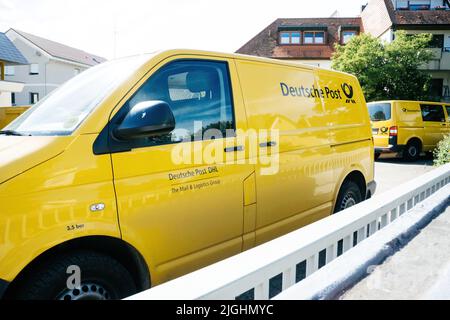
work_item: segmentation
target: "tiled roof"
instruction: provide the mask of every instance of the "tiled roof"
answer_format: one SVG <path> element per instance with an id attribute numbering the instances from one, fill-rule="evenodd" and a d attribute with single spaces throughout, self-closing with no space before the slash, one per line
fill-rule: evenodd
<path id="1" fill-rule="evenodd" d="M 399 25 L 450 25 L 450 10 L 396 10 L 391 0 L 370 0 L 368 4 L 370 5 L 374 5 L 380 2 L 384 5 L 384 10 L 386 10 L 393 25 Z"/>
<path id="2" fill-rule="evenodd" d="M 405 11 L 399 10 L 394 12 L 394 24 L 399 25 L 437 25 L 437 27 L 440 25 L 450 25 L 450 10 L 440 10 L 418 11 Z"/>
<path id="3" fill-rule="evenodd" d="M 238 50 L 237 53 L 253 55 L 266 57 L 286 59 L 293 59 L 297 58 L 306 59 L 330 59 L 334 50 L 334 44 L 340 41 L 340 31 L 342 27 L 347 28 L 352 26 L 357 30 L 362 29 L 361 19 L 358 17 L 356 18 L 301 18 L 279 19 L 276 20 Z M 296 29 L 301 30 L 311 30 L 315 28 L 318 30 L 322 30 L 326 29 L 326 44 L 322 45 L 282 45 L 278 43 L 278 36 L 280 30 Z"/>
<path id="4" fill-rule="evenodd" d="M 56 42 L 43 38 L 15 29 L 11 29 L 46 52 L 50 55 L 54 57 L 79 63 L 91 66 L 99 64 L 106 61 L 106 59 L 86 52 L 82 50 L 78 49 Z"/>
<path id="5" fill-rule="evenodd" d="M 27 60 L 25 58 L 9 39 L 4 33 L 0 33 L 0 61 L 4 61 L 13 64 L 28 64 Z"/>

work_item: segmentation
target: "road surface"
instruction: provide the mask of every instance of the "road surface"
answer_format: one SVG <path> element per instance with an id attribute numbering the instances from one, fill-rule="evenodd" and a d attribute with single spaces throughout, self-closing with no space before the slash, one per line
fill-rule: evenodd
<path id="1" fill-rule="evenodd" d="M 340 297 L 344 300 L 364 300 L 369 299 L 373 300 L 426 299 L 450 299 L 450 205 L 446 210 L 436 218 L 427 226 L 404 247 L 386 260 L 383 264 L 374 267 L 369 275 Z"/>
<path id="2" fill-rule="evenodd" d="M 419 176 L 433 169 L 433 163 L 431 159 L 427 158 L 422 158 L 416 162 L 406 162 L 401 159 L 380 159 L 375 162 L 375 180 L 377 183 L 377 187 L 376 194 L 379 194 L 388 191 L 388 190 Z"/>

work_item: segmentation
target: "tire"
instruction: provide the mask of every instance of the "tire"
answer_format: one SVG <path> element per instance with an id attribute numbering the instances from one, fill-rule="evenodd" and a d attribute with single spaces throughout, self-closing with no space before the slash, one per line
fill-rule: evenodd
<path id="1" fill-rule="evenodd" d="M 375 153 L 374 155 L 374 159 L 375 161 L 379 159 L 381 155 L 381 153 Z"/>
<path id="2" fill-rule="evenodd" d="M 44 264 L 39 265 L 25 276 L 14 289 L 10 299 L 27 300 L 113 300 L 125 298 L 137 292 L 136 286 L 130 273 L 126 270 L 124 266 L 114 259 L 106 255 L 100 253 L 88 251 L 78 251 L 73 253 L 56 256 L 49 260 Z M 81 273 L 81 287 L 70 290 L 67 285 L 68 278 L 75 273 L 71 272 L 67 273 L 69 266 L 78 266 Z"/>
<path id="3" fill-rule="evenodd" d="M 408 142 L 404 150 L 403 151 L 403 157 L 405 161 L 411 162 L 416 161 L 419 159 L 421 150 L 420 149 L 420 143 L 416 142 L 418 141 L 413 140 Z"/>
<path id="4" fill-rule="evenodd" d="M 362 201 L 362 197 L 360 188 L 358 186 L 355 182 L 348 180 L 350 181 L 345 181 L 340 190 L 336 203 L 334 213 L 339 212 L 356 204 Z"/>

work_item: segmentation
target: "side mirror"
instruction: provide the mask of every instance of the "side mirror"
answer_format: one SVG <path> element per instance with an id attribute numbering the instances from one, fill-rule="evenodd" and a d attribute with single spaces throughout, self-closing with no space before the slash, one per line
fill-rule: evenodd
<path id="1" fill-rule="evenodd" d="M 174 130 L 175 126 L 175 119 L 170 107 L 165 101 L 145 101 L 137 104 L 133 107 L 125 117 L 121 124 L 114 130 L 114 134 L 117 138 L 125 140 L 159 136 L 168 134 Z"/>

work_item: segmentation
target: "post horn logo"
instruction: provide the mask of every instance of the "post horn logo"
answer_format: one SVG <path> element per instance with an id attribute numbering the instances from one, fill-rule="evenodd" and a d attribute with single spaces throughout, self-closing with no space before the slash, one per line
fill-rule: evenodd
<path id="1" fill-rule="evenodd" d="M 347 98 L 346 101 L 346 103 L 351 103 L 355 104 L 356 103 L 354 99 L 353 100 L 354 92 L 353 87 L 350 85 L 346 83 L 345 83 L 341 85 L 343 92 Z"/>

